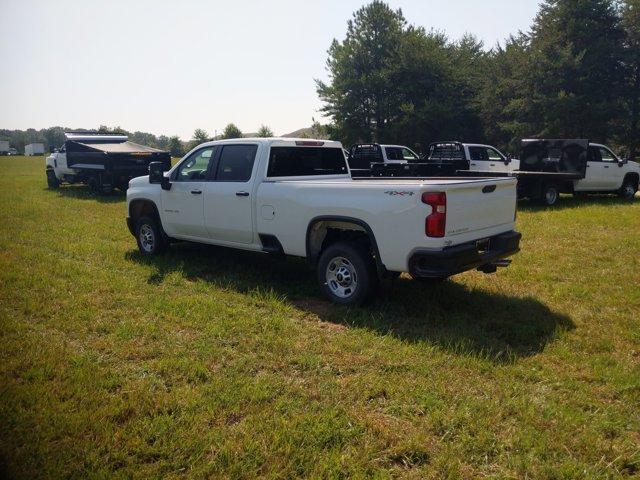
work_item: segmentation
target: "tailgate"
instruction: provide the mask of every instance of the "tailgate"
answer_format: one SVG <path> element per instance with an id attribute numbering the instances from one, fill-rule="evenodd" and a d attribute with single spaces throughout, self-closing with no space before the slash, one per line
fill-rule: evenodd
<path id="1" fill-rule="evenodd" d="M 514 223 L 517 197 L 516 190 L 516 179 L 489 179 L 475 180 L 458 184 L 447 185 L 446 228 L 446 238 L 452 239 L 456 243 L 495 234 L 500 229 L 504 230 L 513 228 Z"/>

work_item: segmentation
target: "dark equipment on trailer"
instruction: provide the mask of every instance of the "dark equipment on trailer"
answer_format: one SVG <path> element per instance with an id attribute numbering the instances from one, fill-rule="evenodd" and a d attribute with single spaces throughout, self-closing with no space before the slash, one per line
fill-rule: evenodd
<path id="1" fill-rule="evenodd" d="M 499 176 L 515 176 L 518 180 L 518 197 L 539 201 L 546 205 L 552 205 L 556 203 L 560 193 L 573 193 L 574 181 L 585 178 L 588 158 L 589 140 L 583 139 L 523 139 L 521 144 L 519 169 L 509 172 L 485 171 L 457 171 L 462 175 Z"/>
<path id="2" fill-rule="evenodd" d="M 129 141 L 126 135 L 79 132 L 67 132 L 64 148 L 66 155 L 67 166 L 77 172 L 73 181 L 87 183 L 92 190 L 101 193 L 111 193 L 115 187 L 123 191 L 127 189 L 129 180 L 139 176 L 147 175 L 150 162 L 162 162 L 168 171 L 171 166 L 171 157 L 169 152 L 137 144 Z"/>

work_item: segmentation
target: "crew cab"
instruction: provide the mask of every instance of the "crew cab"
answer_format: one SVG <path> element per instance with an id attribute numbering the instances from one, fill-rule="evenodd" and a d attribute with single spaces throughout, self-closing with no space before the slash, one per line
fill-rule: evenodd
<path id="1" fill-rule="evenodd" d="M 518 252 L 521 235 L 514 230 L 516 211 L 516 180 L 511 178 L 444 178 L 424 179 L 352 178 L 340 143 L 335 141 L 280 138 L 244 138 L 203 143 L 191 151 L 168 172 L 164 172 L 162 163 L 150 163 L 148 175 L 131 180 L 127 192 L 127 224 L 143 255 L 158 255 L 174 240 L 199 242 L 270 254 L 283 254 L 306 258 L 317 271 L 317 278 L 322 290 L 332 301 L 343 304 L 359 304 L 369 298 L 380 278 L 396 276 L 400 272 L 409 272 L 412 277 L 437 281 L 471 269 L 491 273 L 510 262 L 506 258 Z"/>

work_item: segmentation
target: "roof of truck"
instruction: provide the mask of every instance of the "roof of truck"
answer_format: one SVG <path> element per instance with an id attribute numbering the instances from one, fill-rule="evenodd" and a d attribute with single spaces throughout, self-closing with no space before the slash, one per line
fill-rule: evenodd
<path id="1" fill-rule="evenodd" d="M 342 148 L 341 142 L 332 140 L 303 138 L 275 137 L 248 137 L 246 138 L 239 138 L 209 141 L 201 144 L 196 147 L 220 145 L 229 144 L 255 143 L 268 144 L 271 146 L 282 146 L 319 147 Z"/>

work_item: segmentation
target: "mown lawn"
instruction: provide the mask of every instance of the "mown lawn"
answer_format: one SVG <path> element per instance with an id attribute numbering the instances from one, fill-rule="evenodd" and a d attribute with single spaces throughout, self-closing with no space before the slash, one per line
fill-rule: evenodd
<path id="1" fill-rule="evenodd" d="M 193 477 L 270 478 L 400 477 L 405 478 L 618 478 L 640 476 L 640 198 L 628 203 L 612 197 L 576 201 L 569 197 L 548 211 L 521 202 L 517 223 L 525 238 L 512 266 L 492 276 L 469 272 L 434 288 L 403 278 L 386 285 L 376 302 L 362 310 L 331 306 L 319 296 L 313 275 L 302 260 L 275 258 L 183 243 L 158 260 L 142 259 L 126 227 L 124 197 L 94 198 L 83 188 L 46 189 L 42 158 L 0 158 L 0 477 L 31 478 Z"/>

